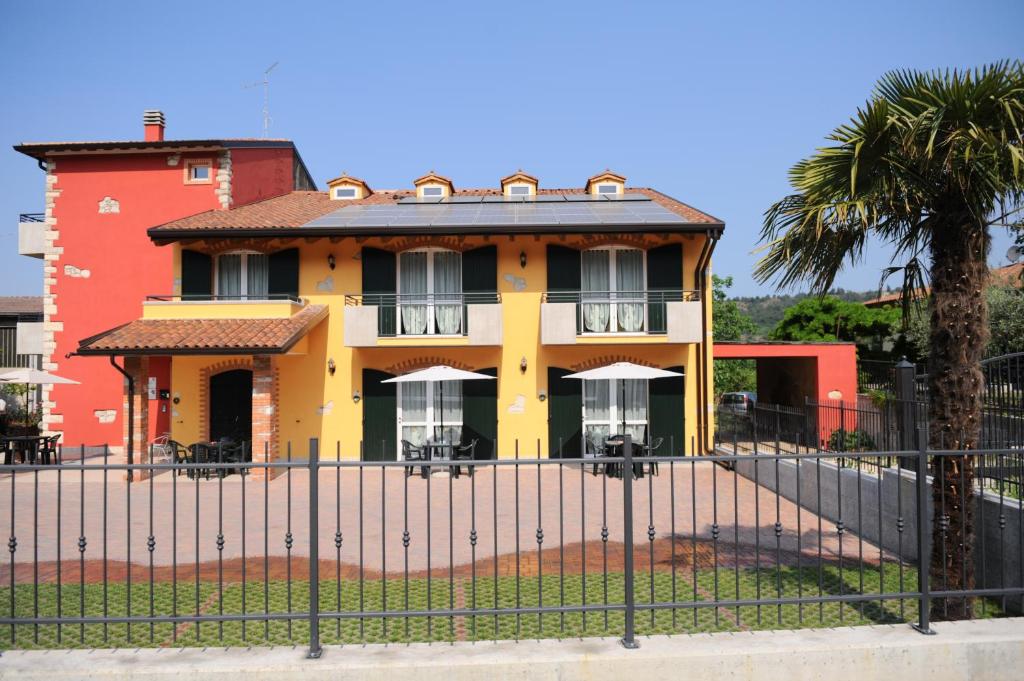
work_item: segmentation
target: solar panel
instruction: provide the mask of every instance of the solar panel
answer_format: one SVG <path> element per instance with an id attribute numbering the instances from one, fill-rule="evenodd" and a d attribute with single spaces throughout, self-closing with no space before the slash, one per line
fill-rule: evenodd
<path id="1" fill-rule="evenodd" d="M 395 204 L 347 205 L 305 224 L 303 228 L 348 230 L 385 229 L 407 230 L 479 227 L 552 226 L 562 227 L 608 225 L 678 225 L 688 223 L 684 218 L 641 194 L 626 195 L 616 200 L 608 200 L 602 197 L 579 194 L 538 195 L 534 201 L 510 200 L 502 196 L 454 196 L 442 201 L 433 198 L 402 200 Z"/>

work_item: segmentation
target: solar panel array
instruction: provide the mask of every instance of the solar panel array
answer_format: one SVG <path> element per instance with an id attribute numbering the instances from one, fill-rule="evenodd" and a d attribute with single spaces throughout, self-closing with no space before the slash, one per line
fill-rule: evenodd
<path id="1" fill-rule="evenodd" d="M 384 228 L 407 230 L 423 228 L 526 227 L 556 227 L 618 225 L 685 225 L 687 220 L 643 195 L 628 195 L 612 200 L 583 195 L 539 195 L 536 201 L 511 201 L 499 196 L 455 196 L 442 201 L 437 199 L 404 201 L 394 204 L 349 205 L 304 224 L 303 229 L 317 229 L 351 231 Z"/>

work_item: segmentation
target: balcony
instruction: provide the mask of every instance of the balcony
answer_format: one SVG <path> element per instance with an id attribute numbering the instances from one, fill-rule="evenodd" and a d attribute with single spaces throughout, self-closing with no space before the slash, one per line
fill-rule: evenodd
<path id="1" fill-rule="evenodd" d="M 344 342 L 347 347 L 433 347 L 456 346 L 501 346 L 503 333 L 501 296 L 495 292 L 451 294 L 349 294 L 345 296 L 344 325 Z"/>
<path id="2" fill-rule="evenodd" d="M 269 319 L 278 318 L 285 319 L 302 310 L 306 303 L 303 299 L 285 296 L 259 299 L 241 296 L 211 296 L 152 295 L 147 297 L 143 307 L 143 319 Z"/>
<path id="3" fill-rule="evenodd" d="M 46 245 L 45 235 L 47 227 L 44 213 L 24 213 L 19 215 L 19 224 L 18 233 L 19 237 L 18 250 L 19 254 L 31 257 L 43 258 L 46 252 Z"/>
<path id="4" fill-rule="evenodd" d="M 700 343 L 702 332 L 700 295 L 698 291 L 675 289 L 652 289 L 644 291 L 550 291 L 543 294 L 541 308 L 541 342 L 545 345 L 606 344 L 637 343 Z"/>

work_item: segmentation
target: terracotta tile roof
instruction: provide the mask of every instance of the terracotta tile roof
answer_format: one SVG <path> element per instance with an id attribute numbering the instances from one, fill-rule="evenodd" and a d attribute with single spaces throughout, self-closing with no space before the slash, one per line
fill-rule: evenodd
<path id="1" fill-rule="evenodd" d="M 159 240 L 162 234 L 168 235 L 191 231 L 195 232 L 242 230 L 249 232 L 265 229 L 282 229 L 297 228 L 313 220 L 348 206 L 397 203 L 399 199 L 416 195 L 412 190 L 379 190 L 366 198 L 341 202 L 331 200 L 326 192 L 300 191 L 227 210 L 211 210 L 154 227 L 148 231 L 151 238 Z M 627 193 L 644 194 L 667 209 L 681 216 L 689 223 L 698 225 L 719 226 L 723 224 L 718 218 L 698 210 L 669 196 L 650 188 L 634 187 L 625 189 Z M 494 188 L 458 189 L 451 196 L 502 196 L 501 189 Z M 583 188 L 539 189 L 537 194 L 587 194 Z"/>
<path id="2" fill-rule="evenodd" d="M 1024 262 L 989 270 L 989 286 L 1012 287 L 1019 287 L 1021 283 L 1022 272 L 1024 272 Z M 901 295 L 900 291 L 885 294 L 873 299 L 865 301 L 864 304 L 869 307 L 876 307 L 888 304 L 898 304 Z M 914 299 L 930 295 L 930 286 L 923 289 L 917 289 L 914 293 Z"/>
<path id="3" fill-rule="evenodd" d="M 41 315 L 43 312 L 43 298 L 40 296 L 2 296 L 0 299 L 0 315 L 37 314 Z"/>
<path id="4" fill-rule="evenodd" d="M 280 354 L 286 352 L 310 330 L 327 316 L 328 308 L 324 305 L 310 305 L 288 318 L 216 319 L 139 319 L 80 341 L 78 353 L 85 355 L 196 355 L 219 354 Z"/>

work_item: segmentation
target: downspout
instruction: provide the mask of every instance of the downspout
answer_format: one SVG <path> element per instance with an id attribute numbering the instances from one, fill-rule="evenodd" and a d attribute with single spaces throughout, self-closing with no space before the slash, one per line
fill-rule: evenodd
<path id="1" fill-rule="evenodd" d="M 120 373 L 124 376 L 127 381 L 128 406 L 127 443 L 127 463 L 130 467 L 134 462 L 133 460 L 134 440 L 134 379 L 125 369 L 115 363 L 115 355 L 110 355 L 110 364 Z M 133 470 L 129 469 L 127 473 L 127 479 L 130 483 L 133 479 Z"/>
<path id="2" fill-rule="evenodd" d="M 707 366 L 708 362 L 708 313 L 709 307 L 705 307 L 702 313 L 701 325 L 700 358 L 698 365 L 698 410 L 697 419 L 699 451 L 703 454 L 707 452 L 707 414 L 708 405 L 707 400 L 708 378 Z M 695 285 L 700 294 L 702 305 L 710 305 L 707 280 L 711 257 L 720 235 L 709 230 L 706 234 L 706 239 L 696 265 L 695 278 Z"/>

